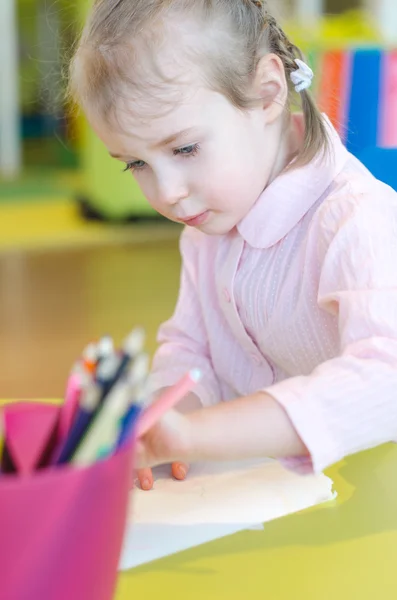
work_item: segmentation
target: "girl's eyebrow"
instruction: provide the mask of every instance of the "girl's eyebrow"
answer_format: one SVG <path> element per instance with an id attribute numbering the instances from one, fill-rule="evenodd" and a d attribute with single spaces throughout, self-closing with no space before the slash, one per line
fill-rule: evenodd
<path id="1" fill-rule="evenodd" d="M 185 137 L 194 131 L 197 131 L 197 128 L 191 127 L 177 132 L 168 136 L 162 140 L 153 144 L 153 148 L 157 148 L 170 145 L 170 144 L 174 143 L 179 139 Z M 110 156 L 117 159 L 124 159 L 127 157 L 125 156 L 109 152 Z"/>
<path id="2" fill-rule="evenodd" d="M 113 158 L 123 160 L 127 160 L 127 158 L 125 156 L 117 154 L 110 152 L 109 151 L 109 155 Z"/>
<path id="3" fill-rule="evenodd" d="M 170 145 L 171 144 L 178 140 L 178 139 L 186 136 L 196 129 L 196 128 L 191 127 L 186 129 L 177 132 L 165 138 L 159 142 L 155 144 L 154 143 L 154 147 L 158 147 Z"/>

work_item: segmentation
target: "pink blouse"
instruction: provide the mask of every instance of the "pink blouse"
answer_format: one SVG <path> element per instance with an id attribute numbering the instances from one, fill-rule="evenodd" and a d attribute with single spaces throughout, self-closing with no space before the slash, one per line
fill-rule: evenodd
<path id="1" fill-rule="evenodd" d="M 173 317 L 159 329 L 160 345 L 154 358 L 152 380 L 156 389 L 172 385 L 190 368 L 200 367 L 205 375 L 196 390 L 204 406 L 265 390 L 283 406 L 310 453 L 310 459 L 290 459 L 287 465 L 301 471 L 320 471 L 345 456 L 397 438 L 397 193 L 372 176 L 361 163 L 346 150 L 329 121 L 332 152 L 327 159 L 317 159 L 308 165 L 282 174 L 267 187 L 251 210 L 235 229 L 225 236 L 209 236 L 191 228 L 185 229 L 180 240 L 183 263 L 179 297 Z"/>

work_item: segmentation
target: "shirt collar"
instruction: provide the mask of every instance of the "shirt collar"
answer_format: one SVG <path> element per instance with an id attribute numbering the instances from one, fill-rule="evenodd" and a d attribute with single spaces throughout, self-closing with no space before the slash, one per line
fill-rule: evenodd
<path id="1" fill-rule="evenodd" d="M 325 192 L 337 175 L 343 168 L 350 156 L 347 150 L 343 145 L 338 134 L 327 117 L 323 115 L 327 127 L 330 149 L 326 157 L 317 156 L 307 165 L 282 173 L 264 190 L 253 207 L 237 226 L 239 233 L 251 247 L 264 249 L 271 247 L 287 235 Z M 303 119 L 303 115 L 295 115 L 294 119 Z"/>

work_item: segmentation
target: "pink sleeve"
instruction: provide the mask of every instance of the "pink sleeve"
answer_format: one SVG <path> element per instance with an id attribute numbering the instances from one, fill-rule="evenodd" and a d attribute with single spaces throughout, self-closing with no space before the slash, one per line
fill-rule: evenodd
<path id="1" fill-rule="evenodd" d="M 319 307 L 338 316 L 340 340 L 340 352 L 338 356 L 318 366 L 311 375 L 291 378 L 273 386 L 267 390 L 285 409 L 301 438 L 310 452 L 310 460 L 293 458 L 284 461 L 286 465 L 302 472 L 314 471 L 319 472 L 346 456 L 397 439 L 397 210 L 394 197 L 381 187 L 380 197 L 375 201 L 363 198 L 359 202 L 346 198 L 328 206 L 314 228 L 313 233 L 318 240 L 318 254 L 321 272 L 318 295 Z"/>
<path id="2" fill-rule="evenodd" d="M 197 289 L 197 238 L 198 234 L 193 230 L 185 229 L 181 237 L 180 247 L 182 258 L 182 266 L 179 296 L 174 314 L 171 319 L 161 326 L 158 335 L 159 347 L 154 357 L 151 378 L 151 384 L 155 391 L 174 384 L 189 370 L 193 368 L 199 368 L 203 374 L 201 382 L 195 387 L 194 392 L 200 399 L 204 407 L 217 403 L 221 398 L 220 388 L 212 366 L 209 350 L 207 336 Z"/>

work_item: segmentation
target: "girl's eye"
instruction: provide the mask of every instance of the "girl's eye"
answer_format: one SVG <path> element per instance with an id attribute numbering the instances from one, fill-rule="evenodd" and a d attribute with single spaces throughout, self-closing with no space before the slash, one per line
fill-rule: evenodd
<path id="1" fill-rule="evenodd" d="M 130 171 L 135 172 L 133 171 L 138 171 L 143 169 L 147 166 L 145 162 L 141 160 L 136 160 L 138 161 L 132 161 L 126 164 L 126 166 L 123 170 L 123 172 Z"/>
<path id="2" fill-rule="evenodd" d="M 196 143 L 191 145 L 180 148 L 173 151 L 174 155 L 182 155 L 187 157 L 194 156 L 197 154 L 200 148 L 199 144 Z"/>
<path id="3" fill-rule="evenodd" d="M 199 144 L 195 143 L 197 144 L 193 144 L 177 149 L 173 150 L 173 154 L 176 156 L 180 155 L 186 157 L 190 157 L 195 156 L 198 152 L 200 148 Z M 137 161 L 132 161 L 126 164 L 126 166 L 123 170 L 123 172 L 130 171 L 134 172 L 141 171 L 147 167 L 147 163 L 141 160 L 135 160 Z"/>

